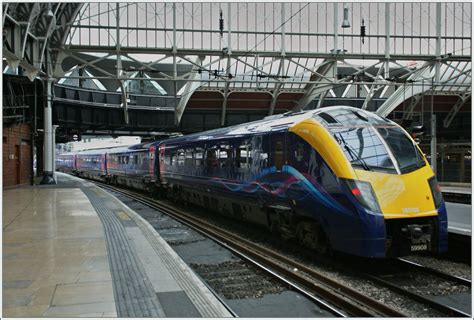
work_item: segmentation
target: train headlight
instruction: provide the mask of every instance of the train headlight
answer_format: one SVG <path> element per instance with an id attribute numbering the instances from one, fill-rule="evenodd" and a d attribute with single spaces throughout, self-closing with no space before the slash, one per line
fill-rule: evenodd
<path id="1" fill-rule="evenodd" d="M 440 186 L 435 176 L 434 176 L 429 179 L 428 180 L 429 185 L 432 193 L 433 199 L 435 206 L 437 209 L 442 205 L 443 199 L 443 198 Z"/>
<path id="2" fill-rule="evenodd" d="M 368 182 L 361 181 L 348 179 L 344 179 L 349 189 L 352 194 L 358 201 L 363 207 L 373 212 L 381 213 L 381 210 L 377 200 L 376 196 L 370 183 Z"/>

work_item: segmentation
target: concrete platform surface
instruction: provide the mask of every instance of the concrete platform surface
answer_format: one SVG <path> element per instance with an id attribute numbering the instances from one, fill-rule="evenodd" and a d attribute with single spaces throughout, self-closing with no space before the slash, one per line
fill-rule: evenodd
<path id="1" fill-rule="evenodd" d="M 103 317 L 117 317 L 110 270 L 107 255 L 105 238 L 100 220 L 84 193 L 79 189 L 65 189 L 59 188 L 22 188 L 3 191 L 3 317 L 76 317 L 80 316 Z"/>
<path id="2" fill-rule="evenodd" d="M 463 204 L 457 203 L 453 203 L 447 202 L 446 206 L 448 217 L 448 230 L 450 233 L 454 233 L 469 236 L 471 236 L 472 224 L 472 205 Z"/>
<path id="3" fill-rule="evenodd" d="M 441 191 L 447 193 L 472 194 L 472 188 L 470 183 L 456 183 L 442 182 L 440 183 L 441 187 Z"/>
<path id="4" fill-rule="evenodd" d="M 444 193 L 449 193 L 468 194 L 472 194 L 472 190 L 471 187 L 464 186 L 448 185 L 441 185 L 441 191 Z"/>
<path id="5" fill-rule="evenodd" d="M 231 315 L 195 274 L 144 219 L 113 196 L 92 184 L 68 175 L 57 173 L 58 185 L 27 187 L 4 191 L 3 196 L 3 317 L 230 317 Z"/>

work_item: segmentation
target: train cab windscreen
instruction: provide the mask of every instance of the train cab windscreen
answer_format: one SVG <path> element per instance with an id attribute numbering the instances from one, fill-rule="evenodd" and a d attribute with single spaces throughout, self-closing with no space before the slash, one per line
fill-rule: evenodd
<path id="1" fill-rule="evenodd" d="M 396 126 L 390 121 L 384 118 L 363 112 L 345 109 L 327 111 L 315 114 L 315 118 L 321 122 L 332 134 L 341 147 L 352 166 L 371 171 L 381 171 L 389 173 L 397 173 L 397 167 L 401 174 L 410 172 L 419 168 L 425 165 L 423 158 L 415 144 L 409 139 L 402 129 Z"/>
<path id="2" fill-rule="evenodd" d="M 398 164 L 398 166 L 400 169 L 401 173 L 406 173 L 417 169 L 422 167 L 426 165 L 422 155 L 421 155 L 419 150 L 414 144 L 407 136 L 399 127 L 382 127 L 377 129 L 381 136 L 386 142 Z"/>

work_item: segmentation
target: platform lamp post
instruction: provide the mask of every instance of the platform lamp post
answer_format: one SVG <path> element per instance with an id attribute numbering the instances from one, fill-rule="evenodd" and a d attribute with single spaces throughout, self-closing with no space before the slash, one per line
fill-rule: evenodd
<path id="1" fill-rule="evenodd" d="M 48 77 L 46 81 L 46 97 L 47 95 L 46 104 L 44 110 L 44 150 L 43 154 L 44 158 L 44 164 L 43 177 L 40 184 L 56 184 L 56 181 L 54 177 L 54 159 L 53 155 L 54 149 L 53 141 L 54 129 L 52 123 L 52 88 L 54 79 L 49 77 Z"/>

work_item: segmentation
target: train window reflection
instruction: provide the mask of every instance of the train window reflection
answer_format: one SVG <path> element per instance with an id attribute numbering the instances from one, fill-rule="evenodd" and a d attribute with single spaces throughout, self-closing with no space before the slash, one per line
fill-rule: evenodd
<path id="1" fill-rule="evenodd" d="M 206 158 L 206 162 L 208 167 L 217 167 L 218 165 L 217 154 L 217 150 L 213 149 L 214 150 L 207 150 Z"/>
<path id="2" fill-rule="evenodd" d="M 194 156 L 195 162 L 195 166 L 202 166 L 203 164 L 203 149 L 197 147 Z"/>
<path id="3" fill-rule="evenodd" d="M 346 156 L 353 166 L 357 166 L 362 167 L 368 170 L 373 169 L 381 169 L 396 172 L 394 165 L 384 145 L 372 127 L 359 127 L 340 130 L 334 133 L 335 138 L 341 146 Z"/>
<path id="4" fill-rule="evenodd" d="M 251 146 L 249 145 L 240 145 L 237 151 L 237 166 L 240 168 L 245 169 L 250 168 L 251 160 L 250 152 L 251 150 Z"/>
<path id="5" fill-rule="evenodd" d="M 185 157 L 184 150 L 178 150 L 177 160 L 177 164 L 178 166 L 182 166 L 184 165 Z"/>
<path id="6" fill-rule="evenodd" d="M 193 150 L 191 149 L 187 149 L 186 152 L 185 156 L 185 160 L 184 165 L 187 166 L 192 166 L 193 164 Z"/>
<path id="7" fill-rule="evenodd" d="M 387 143 L 393 154 L 397 162 L 402 173 L 408 172 L 416 169 L 425 166 L 425 163 L 422 156 L 417 148 L 414 144 L 400 128 L 396 127 L 392 127 L 390 128 L 379 128 L 377 129 L 380 134 Z"/>

